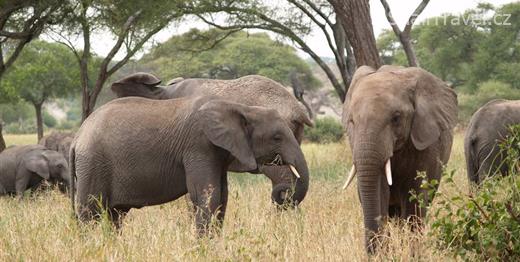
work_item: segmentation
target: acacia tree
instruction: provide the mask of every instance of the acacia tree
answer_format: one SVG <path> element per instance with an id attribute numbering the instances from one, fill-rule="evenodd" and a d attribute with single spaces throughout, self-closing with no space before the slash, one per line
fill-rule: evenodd
<path id="1" fill-rule="evenodd" d="M 190 2 L 185 8 L 208 24 L 223 30 L 250 29 L 261 29 L 273 32 L 288 39 L 294 43 L 296 47 L 307 53 L 325 73 L 339 97 L 343 101 L 355 68 L 355 60 L 348 39 L 345 35 L 341 23 L 334 22 L 334 12 L 328 3 L 323 0 L 289 0 L 285 3 L 278 2 L 266 4 L 261 0 L 243 0 L 231 1 L 221 0 L 215 1 L 202 0 Z M 340 73 L 340 80 L 335 74 L 333 70 L 306 42 L 304 38 L 310 33 L 313 28 L 317 28 L 325 36 L 328 46 L 333 54 Z M 222 14 L 227 17 L 222 21 Z"/>
<path id="2" fill-rule="evenodd" d="M 374 35 L 370 13 L 370 9 L 369 0 L 328 0 L 331 5 L 333 6 L 336 16 L 341 23 L 350 42 L 353 48 L 354 55 L 358 66 L 367 65 L 378 69 L 382 64 L 382 62 L 378 52 Z"/>
<path id="3" fill-rule="evenodd" d="M 35 110 L 36 116 L 38 140 L 43 137 L 43 130 L 42 109 L 43 105 L 49 98 L 56 97 L 64 97 L 74 91 L 79 85 L 78 70 L 73 70 L 76 68 L 74 58 L 66 48 L 56 43 L 49 43 L 41 41 L 35 41 L 28 45 L 15 64 L 13 65 L 4 79 L 5 85 L 10 85 L 16 87 L 17 95 L 22 99 L 32 104 Z"/>
<path id="4" fill-rule="evenodd" d="M 409 66 L 419 67 L 419 63 L 412 44 L 410 35 L 412 30 L 412 26 L 417 18 L 423 11 L 429 3 L 429 0 L 423 0 L 415 10 L 410 17 L 405 27 L 401 32 L 401 30 L 394 19 L 391 12 L 390 7 L 386 0 L 380 0 L 385 10 L 386 17 L 392 28 L 392 29 L 399 40 L 406 55 L 408 62 Z"/>
<path id="5" fill-rule="evenodd" d="M 57 14 L 61 5 L 65 1 L 61 0 L 4 0 L 0 6 L 0 80 L 6 71 L 14 62 L 18 57 L 25 46 L 32 40 L 38 37 L 44 28 L 50 23 L 57 22 L 59 18 Z"/>
<path id="6" fill-rule="evenodd" d="M 50 36 L 55 40 L 67 46 L 75 56 L 79 66 L 82 91 L 82 122 L 93 111 L 98 97 L 107 79 L 124 65 L 140 50 L 147 41 L 172 21 L 181 17 L 183 13 L 179 6 L 183 0 L 172 1 L 120 0 L 115 1 L 93 0 L 68 0 L 68 15 L 65 23 L 53 27 Z M 91 67 L 93 53 L 91 45 L 92 37 L 107 34 L 113 37 L 113 42 L 108 53 L 102 60 L 95 74 L 88 73 Z M 76 48 L 74 41 L 79 39 L 83 44 L 81 49 Z M 114 59 L 118 54 L 123 57 L 116 62 Z"/>

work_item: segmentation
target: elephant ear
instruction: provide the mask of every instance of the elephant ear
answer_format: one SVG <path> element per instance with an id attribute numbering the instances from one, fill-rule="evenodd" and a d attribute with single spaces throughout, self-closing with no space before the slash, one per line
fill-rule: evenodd
<path id="1" fill-rule="evenodd" d="M 220 100 L 213 100 L 203 105 L 199 110 L 203 112 L 202 116 L 204 125 L 204 133 L 213 144 L 228 151 L 238 162 L 234 167 L 239 171 L 251 171 L 257 169 L 257 165 L 251 145 L 251 122 L 248 118 L 248 107 L 243 105 Z"/>
<path id="2" fill-rule="evenodd" d="M 42 155 L 31 155 L 24 159 L 24 163 L 23 163 L 26 169 L 31 172 L 37 174 L 41 177 L 47 180 L 50 179 L 50 174 L 48 164 L 48 160 Z"/>
<path id="3" fill-rule="evenodd" d="M 162 81 L 152 74 L 139 72 L 141 73 L 135 73 L 125 77 L 117 81 L 112 84 L 111 89 L 119 98 L 121 97 L 136 96 L 157 99 L 162 92 L 162 88 L 157 87 Z"/>
<path id="4" fill-rule="evenodd" d="M 408 68 L 407 71 L 414 77 L 416 82 L 414 91 L 415 95 L 415 111 L 412 122 L 411 137 L 413 143 L 416 149 L 421 150 L 425 149 L 437 141 L 443 131 L 451 131 L 456 124 L 458 111 L 457 94 L 440 79 L 425 70 L 417 68 Z"/>
<path id="5" fill-rule="evenodd" d="M 377 71 L 373 68 L 369 66 L 360 66 L 356 71 L 353 76 L 352 80 L 345 98 L 345 101 L 343 107 L 342 121 L 343 125 L 346 129 L 347 133 L 351 133 L 349 131 L 348 119 L 350 108 L 350 101 L 353 93 L 359 88 L 359 84 L 360 80 L 367 76 L 376 72 Z"/>

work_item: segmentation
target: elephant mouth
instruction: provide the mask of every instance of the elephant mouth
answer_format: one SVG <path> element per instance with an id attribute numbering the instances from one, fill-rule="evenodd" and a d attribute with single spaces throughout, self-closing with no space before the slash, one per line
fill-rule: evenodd
<path id="1" fill-rule="evenodd" d="M 285 163 L 284 162 L 282 157 L 280 154 L 276 154 L 276 156 L 271 161 L 267 161 L 262 164 L 262 165 L 267 166 L 288 166 L 290 169 L 292 173 L 296 178 L 300 179 L 301 177 L 299 173 L 293 164 Z"/>

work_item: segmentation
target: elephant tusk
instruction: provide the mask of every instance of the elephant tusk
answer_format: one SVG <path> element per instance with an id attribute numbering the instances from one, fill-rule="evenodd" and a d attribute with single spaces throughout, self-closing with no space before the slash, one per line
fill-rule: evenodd
<path id="1" fill-rule="evenodd" d="M 300 179 L 301 178 L 300 175 L 296 169 L 293 165 L 289 165 L 290 168 L 292 172 L 296 177 Z"/>
<path id="2" fill-rule="evenodd" d="M 353 180 L 354 177 L 356 173 L 356 170 L 355 165 L 353 165 L 351 171 L 350 169 L 349 175 L 342 189 L 344 190 L 350 185 Z"/>
<path id="3" fill-rule="evenodd" d="M 393 182 L 392 183 L 392 178 L 391 163 L 390 159 L 388 159 L 385 165 L 385 172 L 387 181 L 389 186 L 391 186 Z"/>

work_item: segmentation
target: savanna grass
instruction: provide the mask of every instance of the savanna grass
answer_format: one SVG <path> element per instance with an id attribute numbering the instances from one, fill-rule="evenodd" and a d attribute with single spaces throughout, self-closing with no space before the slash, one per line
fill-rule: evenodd
<path id="1" fill-rule="evenodd" d="M 303 148 L 311 173 L 311 185 L 306 198 L 298 209 L 281 212 L 270 203 L 271 184 L 267 178 L 261 175 L 243 174 L 231 174 L 229 184 L 230 188 L 228 208 L 222 233 L 214 238 L 196 239 L 195 227 L 191 209 L 185 198 L 167 204 L 130 211 L 120 232 L 113 230 L 105 220 L 87 225 L 79 225 L 72 216 L 70 200 L 57 191 L 39 192 L 19 201 L 12 198 L 0 197 L 0 261 L 63 261 L 67 260 L 78 261 L 104 260 L 111 261 L 295 261 L 366 261 L 362 215 L 355 184 L 346 191 L 340 190 L 351 164 L 350 149 L 342 143 L 326 144 L 304 144 Z M 419 260 L 433 261 L 451 259 L 444 250 L 433 249 L 427 232 L 419 234 L 410 231 L 400 223 L 394 222 L 386 226 L 385 243 L 380 253 L 369 259 L 379 261 L 402 261 Z M 449 167 L 456 170 L 455 179 L 463 188 L 467 188 L 462 148 L 462 134 L 457 134 Z M 6 140 L 9 145 L 16 139 L 23 139 L 7 135 Z M 28 143 L 35 142 L 25 137 Z"/>

